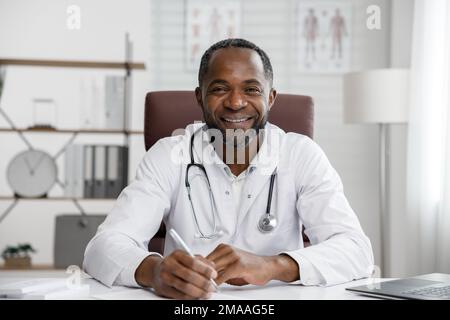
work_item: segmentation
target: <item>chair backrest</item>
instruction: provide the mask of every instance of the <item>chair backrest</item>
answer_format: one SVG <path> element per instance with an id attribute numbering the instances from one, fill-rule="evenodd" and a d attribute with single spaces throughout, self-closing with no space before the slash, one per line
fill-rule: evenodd
<path id="1" fill-rule="evenodd" d="M 147 151 L 155 142 L 164 137 L 171 136 L 174 130 L 185 128 L 188 124 L 203 120 L 201 109 L 198 105 L 193 91 L 160 91 L 156 92 L 149 92 L 146 97 L 145 106 L 145 118 L 144 129 L 145 147 Z M 285 94 L 278 94 L 274 104 L 269 115 L 269 121 L 278 126 L 287 132 L 296 132 L 313 138 L 314 120 L 314 116 L 313 101 L 311 97 L 299 95 Z M 162 253 L 164 245 L 165 228 L 163 224 L 158 232 L 150 242 L 149 247 L 149 251 L 156 251 Z M 303 240 L 307 241 L 305 235 Z"/>
<path id="2" fill-rule="evenodd" d="M 147 151 L 155 142 L 164 137 L 171 136 L 174 130 L 187 127 L 187 125 L 196 121 L 202 121 L 203 117 L 200 107 L 199 108 L 193 91 L 159 91 L 157 92 L 149 92 L 146 97 L 145 106 L 145 118 L 144 127 L 145 147 Z M 278 94 L 269 116 L 269 121 L 278 126 L 287 132 L 294 132 L 306 135 L 313 139 L 314 119 L 313 101 L 311 97 L 299 95 L 283 94 Z"/>

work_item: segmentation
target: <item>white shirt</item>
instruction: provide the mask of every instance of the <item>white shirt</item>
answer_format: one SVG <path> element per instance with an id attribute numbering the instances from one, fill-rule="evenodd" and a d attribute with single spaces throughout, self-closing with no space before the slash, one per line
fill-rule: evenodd
<path id="1" fill-rule="evenodd" d="M 134 277 L 135 270 L 148 254 L 147 244 L 157 231 L 163 219 L 168 229 L 173 228 L 178 232 L 195 254 L 207 255 L 222 242 L 259 255 L 276 255 L 285 252 L 299 264 L 300 283 L 304 285 L 333 285 L 369 276 L 373 269 L 373 255 L 370 241 L 362 230 L 357 217 L 346 200 L 340 178 L 319 146 L 306 136 L 294 133 L 287 133 L 272 124 L 266 124 L 266 135 L 261 147 L 248 168 L 241 191 L 240 203 L 238 213 L 233 198 L 233 179 L 225 172 L 228 167 L 215 152 L 206 135 L 198 133 L 194 142 L 195 161 L 203 163 L 209 179 L 214 200 L 217 226 L 223 235 L 213 239 L 197 238 L 198 232 L 185 185 L 186 164 L 190 162 L 189 151 L 191 133 L 203 125 L 195 124 L 187 127 L 185 135 L 169 137 L 159 140 L 145 155 L 138 168 L 135 180 L 122 191 L 114 207 L 86 248 L 84 263 L 85 270 L 94 277 L 108 286 L 115 284 L 138 286 Z M 213 228 L 210 199 L 206 183 L 197 183 L 196 188 L 201 196 L 196 198 L 195 205 L 199 226 L 206 233 L 210 233 Z M 270 176 L 276 167 L 277 173 L 274 186 L 271 213 L 276 216 L 278 224 L 273 232 L 263 234 L 257 228 L 258 221 L 266 210 Z M 167 255 L 177 248 L 175 242 L 167 235 L 163 254 Z M 312 246 L 304 248 L 301 230 L 303 225 Z"/>
<path id="2" fill-rule="evenodd" d="M 239 175 L 240 176 L 235 176 L 227 166 L 225 170 L 230 178 L 231 178 L 231 182 L 232 196 L 234 204 L 235 211 L 235 215 L 238 216 L 243 196 L 243 189 L 246 179 L 248 172 L 248 170 L 246 170 Z"/>

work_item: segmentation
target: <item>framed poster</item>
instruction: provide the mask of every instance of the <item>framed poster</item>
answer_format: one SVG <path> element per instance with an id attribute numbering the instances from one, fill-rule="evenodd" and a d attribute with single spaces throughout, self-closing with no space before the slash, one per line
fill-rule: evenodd
<path id="1" fill-rule="evenodd" d="M 187 70 L 193 71 L 197 71 L 199 67 L 201 57 L 204 52 L 209 46 L 218 41 L 229 38 L 235 38 L 240 36 L 241 22 L 241 5 L 240 0 L 214 1 L 209 0 L 186 0 L 186 17 L 185 21 L 186 47 L 185 45 L 186 66 Z"/>
<path id="2" fill-rule="evenodd" d="M 303 0 L 298 2 L 297 26 L 298 60 L 299 71 L 303 72 L 320 73 L 344 73 L 350 71 L 351 65 L 351 47 L 352 35 L 351 31 L 352 11 L 351 4 L 334 1 Z"/>

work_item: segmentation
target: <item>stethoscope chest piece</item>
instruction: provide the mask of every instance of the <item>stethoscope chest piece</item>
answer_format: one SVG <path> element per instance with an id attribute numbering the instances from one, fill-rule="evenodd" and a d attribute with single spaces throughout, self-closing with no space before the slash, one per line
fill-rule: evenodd
<path id="1" fill-rule="evenodd" d="M 271 214 L 264 214 L 259 220 L 258 225 L 258 229 L 263 233 L 268 233 L 272 231 L 276 228 L 277 224 L 277 220 L 275 216 Z"/>

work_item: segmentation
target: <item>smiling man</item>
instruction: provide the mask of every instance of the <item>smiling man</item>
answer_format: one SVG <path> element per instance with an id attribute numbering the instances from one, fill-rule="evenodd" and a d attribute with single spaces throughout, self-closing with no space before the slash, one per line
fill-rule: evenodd
<path id="1" fill-rule="evenodd" d="M 306 136 L 286 132 L 268 122 L 270 109 L 276 99 L 271 62 L 265 52 L 251 42 L 241 39 L 227 39 L 214 44 L 203 55 L 198 75 L 199 85 L 195 90 L 197 101 L 203 112 L 205 123 L 187 126 L 185 135 L 163 138 L 147 152 L 138 169 L 136 178 L 120 195 L 115 206 L 86 249 L 84 265 L 86 271 L 106 285 L 118 284 L 153 288 L 158 295 L 174 298 L 206 298 L 215 290 L 212 279 L 219 285 L 225 282 L 236 285 L 254 284 L 263 285 L 272 280 L 298 283 L 302 285 L 331 285 L 369 276 L 373 267 L 373 256 L 370 242 L 363 232 L 356 216 L 345 198 L 341 181 L 319 146 Z M 190 256 L 170 237 L 166 238 L 164 256 L 147 251 L 147 245 L 158 229 L 163 220 L 167 228 L 176 230 L 196 256 Z M 305 248 L 302 239 L 303 226 L 312 246 Z"/>

